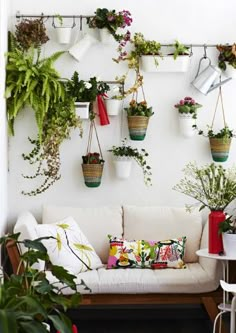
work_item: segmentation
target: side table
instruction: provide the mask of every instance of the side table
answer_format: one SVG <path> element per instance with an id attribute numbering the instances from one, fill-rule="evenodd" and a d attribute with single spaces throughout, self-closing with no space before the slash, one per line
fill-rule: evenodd
<path id="1" fill-rule="evenodd" d="M 229 280 L 229 261 L 236 261 L 236 254 L 235 257 L 233 257 L 224 255 L 213 254 L 209 253 L 207 248 L 206 248 L 195 251 L 198 256 L 207 258 L 211 259 L 220 260 L 222 264 L 223 274 L 223 280 L 227 282 L 228 284 Z M 230 312 L 231 310 L 231 306 L 233 306 L 229 304 L 229 292 L 225 290 L 223 290 L 223 302 L 218 305 L 219 310 L 220 310 L 219 314 L 216 317 L 214 323 L 213 333 L 215 333 L 216 325 L 218 319 L 223 313 Z M 236 333 L 231 331 L 230 333 Z"/>

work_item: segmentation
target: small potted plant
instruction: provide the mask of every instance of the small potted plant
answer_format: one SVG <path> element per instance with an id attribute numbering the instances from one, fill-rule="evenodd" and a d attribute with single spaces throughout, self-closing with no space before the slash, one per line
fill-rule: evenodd
<path id="1" fill-rule="evenodd" d="M 181 133 L 186 137 L 191 137 L 196 133 L 195 128 L 196 127 L 197 111 L 202 105 L 198 103 L 191 97 L 185 97 L 185 98 L 179 101 L 179 103 L 175 104 L 175 108 L 179 109 L 178 110 L 179 120 L 179 125 Z"/>
<path id="2" fill-rule="evenodd" d="M 224 251 L 225 255 L 231 257 L 235 257 L 236 249 L 236 217 L 234 216 L 230 216 L 227 218 L 219 224 L 219 233 L 222 234 L 223 244 Z"/>
<path id="3" fill-rule="evenodd" d="M 223 70 L 224 73 L 227 77 L 236 78 L 236 43 L 232 44 L 234 45 L 217 45 L 217 49 L 220 53 L 218 59 L 218 65 L 221 70 Z"/>
<path id="4" fill-rule="evenodd" d="M 127 112 L 127 115 L 129 132 L 131 140 L 136 140 L 140 141 L 145 139 L 146 133 L 149 120 L 149 118 L 155 113 L 152 111 L 152 107 L 148 107 L 146 100 L 140 101 L 142 102 L 137 102 L 136 100 L 132 99 L 129 104 L 129 107 L 123 109 Z"/>
<path id="5" fill-rule="evenodd" d="M 115 85 L 111 90 L 111 93 L 105 99 L 105 103 L 107 111 L 107 114 L 110 116 L 115 116 L 119 115 L 124 97 L 123 94 L 123 85 L 117 86 L 119 85 Z"/>
<path id="6" fill-rule="evenodd" d="M 227 207 L 236 197 L 236 169 L 232 168 L 224 169 L 221 165 L 217 165 L 214 163 L 208 164 L 201 167 L 197 166 L 197 164 L 190 162 L 183 170 L 185 176 L 178 184 L 174 186 L 174 190 L 182 193 L 196 200 L 200 203 L 200 210 L 208 207 L 211 212 L 209 215 L 209 234 L 208 247 L 209 253 L 213 253 L 218 254 L 223 251 L 222 238 L 218 233 L 219 227 L 219 223 L 225 220 L 226 218 L 224 211 Z M 186 206 L 189 208 L 196 206 L 194 204 Z"/>
<path id="7" fill-rule="evenodd" d="M 116 174 L 117 177 L 121 179 L 126 179 L 130 176 L 132 159 L 142 168 L 144 179 L 144 181 L 147 186 L 152 184 L 151 183 L 151 168 L 147 163 L 145 158 L 149 155 L 148 154 L 145 149 L 138 150 L 137 148 L 134 148 L 128 145 L 127 146 L 127 141 L 128 140 L 124 139 L 121 146 L 114 146 L 109 150 L 108 151 L 112 153 L 114 158 L 113 160 Z"/>
<path id="8" fill-rule="evenodd" d="M 127 32 L 124 34 L 119 34 L 118 31 L 120 29 L 125 29 L 126 27 L 131 25 L 132 21 L 131 15 L 129 11 L 125 10 L 117 12 L 113 9 L 114 10 L 109 10 L 106 8 L 97 8 L 94 16 L 88 19 L 88 24 L 90 28 L 95 28 L 99 29 L 101 41 L 106 44 L 110 42 L 110 36 L 113 36 L 114 39 L 120 43 L 127 43 Z"/>
<path id="9" fill-rule="evenodd" d="M 75 24 L 74 20 L 72 25 L 68 25 L 64 23 L 63 17 L 59 14 L 56 14 L 54 20 L 54 16 L 53 19 L 53 24 L 52 24 L 54 28 L 56 33 L 57 41 L 60 44 L 69 44 L 71 40 L 71 36 L 72 30 L 75 26 Z M 58 23 L 58 25 L 55 24 L 55 19 L 56 19 Z"/>
<path id="10" fill-rule="evenodd" d="M 88 187 L 92 187 L 92 188 L 100 186 L 103 170 L 104 161 L 102 155 L 101 157 L 100 153 L 95 152 L 93 153 L 89 152 L 84 156 L 82 156 L 82 162 L 83 160 L 82 168 L 84 177 L 85 185 Z"/>

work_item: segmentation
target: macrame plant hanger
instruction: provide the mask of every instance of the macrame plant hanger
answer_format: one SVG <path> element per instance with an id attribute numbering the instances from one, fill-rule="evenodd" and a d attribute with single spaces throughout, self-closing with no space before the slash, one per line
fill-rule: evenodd
<path id="1" fill-rule="evenodd" d="M 213 117 L 212 122 L 210 128 L 212 131 L 213 129 L 214 124 L 215 120 L 216 114 L 218 107 L 220 101 L 221 103 L 221 107 L 223 119 L 224 127 L 227 127 L 225 115 L 225 113 L 223 101 L 222 90 L 221 85 L 219 88 L 219 91 L 216 104 Z"/>

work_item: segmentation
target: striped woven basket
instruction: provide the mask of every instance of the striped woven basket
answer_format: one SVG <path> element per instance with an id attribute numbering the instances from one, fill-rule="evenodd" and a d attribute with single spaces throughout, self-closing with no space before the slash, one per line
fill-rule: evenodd
<path id="1" fill-rule="evenodd" d="M 212 157 L 215 162 L 225 162 L 228 158 L 231 142 L 231 138 L 209 138 L 210 145 Z"/>
<path id="2" fill-rule="evenodd" d="M 130 139 L 132 140 L 136 140 L 140 141 L 145 139 L 146 133 L 149 120 L 149 117 L 143 116 L 128 116 L 128 124 Z"/>
<path id="3" fill-rule="evenodd" d="M 85 185 L 88 187 L 92 187 L 92 188 L 100 186 L 101 182 L 102 175 L 103 171 L 103 164 L 82 164 L 82 168 L 84 177 Z"/>

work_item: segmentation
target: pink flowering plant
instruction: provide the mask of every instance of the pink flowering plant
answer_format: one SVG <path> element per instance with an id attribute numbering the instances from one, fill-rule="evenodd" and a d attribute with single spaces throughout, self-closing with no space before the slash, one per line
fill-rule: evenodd
<path id="1" fill-rule="evenodd" d="M 179 112 L 179 113 L 184 114 L 191 114 L 193 119 L 196 119 L 197 117 L 197 109 L 201 107 L 202 107 L 202 105 L 198 103 L 191 97 L 185 97 L 184 99 L 180 100 L 178 104 L 175 105 L 175 108 L 177 108 Z"/>
<path id="2" fill-rule="evenodd" d="M 119 60 L 121 60 L 127 55 L 127 51 L 123 51 L 126 45 L 130 40 L 131 35 L 129 31 L 122 33 L 117 33 L 118 29 L 124 29 L 131 25 L 132 21 L 131 14 L 128 10 L 124 10 L 117 12 L 114 10 L 109 10 L 106 8 L 97 8 L 95 12 L 95 16 L 88 18 L 88 24 L 90 28 L 96 28 L 101 29 L 106 28 L 112 35 L 117 42 L 119 42 L 118 50 L 119 54 Z"/>

